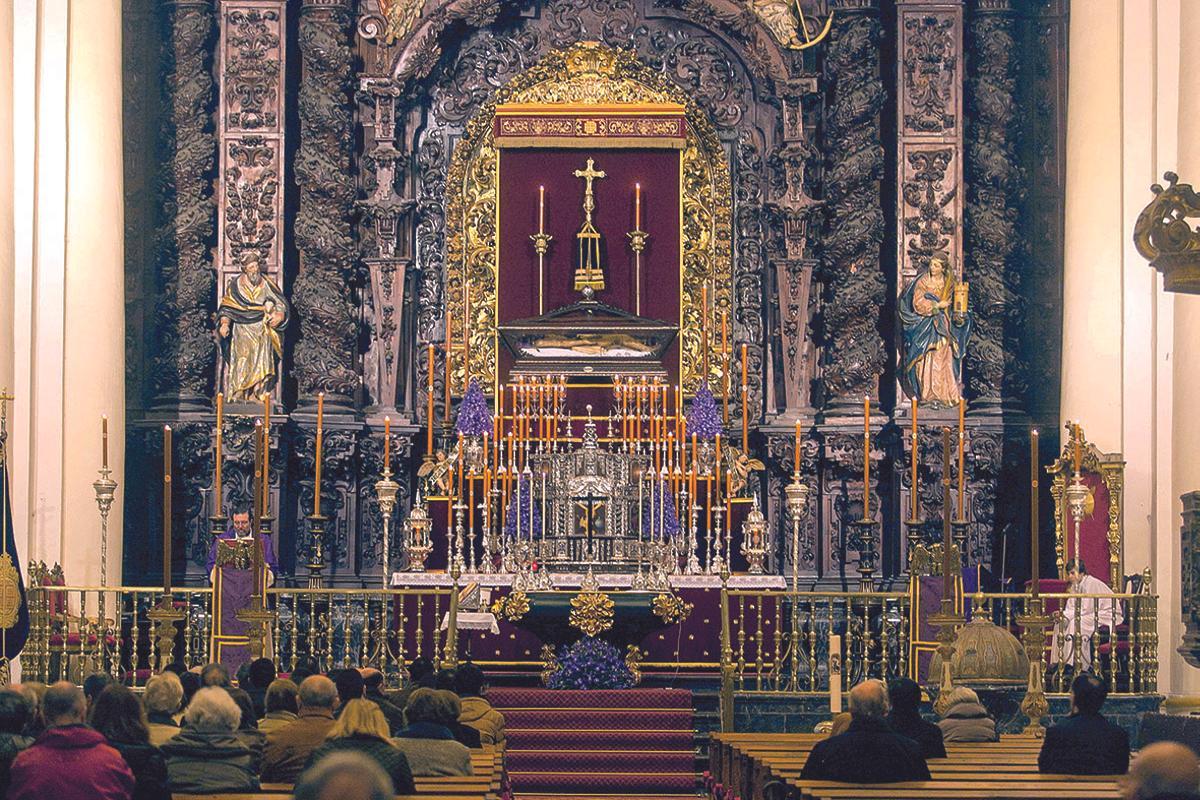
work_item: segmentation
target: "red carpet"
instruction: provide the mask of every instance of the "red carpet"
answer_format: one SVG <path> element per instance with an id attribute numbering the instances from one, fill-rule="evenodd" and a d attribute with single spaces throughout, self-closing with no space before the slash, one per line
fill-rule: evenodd
<path id="1" fill-rule="evenodd" d="M 489 702 L 505 715 L 507 736 L 506 769 L 517 797 L 548 795 L 557 797 L 597 795 L 651 797 L 669 795 L 694 795 L 697 784 L 694 768 L 692 708 L 691 693 L 683 690 L 639 689 L 608 691 L 569 691 L 496 687 L 488 691 Z"/>

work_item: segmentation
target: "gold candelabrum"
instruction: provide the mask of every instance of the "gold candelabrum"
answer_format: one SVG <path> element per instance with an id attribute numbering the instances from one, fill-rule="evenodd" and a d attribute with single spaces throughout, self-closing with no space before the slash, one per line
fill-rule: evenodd
<path id="1" fill-rule="evenodd" d="M 390 584 L 390 565 L 391 519 L 395 508 L 399 485 L 396 481 L 392 480 L 392 472 L 389 465 L 385 464 L 383 470 L 381 479 L 374 484 L 383 524 L 382 554 L 382 571 L 383 587 L 387 588 Z"/>
<path id="2" fill-rule="evenodd" d="M 1045 730 L 1041 720 L 1048 714 L 1049 708 L 1044 689 L 1043 661 L 1045 650 L 1045 631 L 1051 620 L 1044 612 L 1044 604 L 1038 593 L 1036 585 L 1031 584 L 1030 594 L 1026 602 L 1025 613 L 1016 620 L 1023 628 L 1022 640 L 1029 663 L 1029 673 L 1026 693 L 1020 704 L 1020 709 L 1029 719 L 1029 724 L 1023 732 L 1028 735 L 1044 736 Z"/>
<path id="3" fill-rule="evenodd" d="M 943 428 L 943 527 L 942 560 L 943 592 L 939 613 L 931 617 L 929 623 L 937 629 L 938 653 L 941 665 L 941 672 L 938 696 L 934 704 L 935 711 L 941 716 L 949 709 L 949 695 L 952 688 L 952 658 L 955 652 L 955 631 L 964 621 L 955 611 L 954 573 L 961 573 L 960 557 L 952 543 L 952 529 L 951 516 L 952 510 L 950 444 L 950 428 Z"/>
<path id="4" fill-rule="evenodd" d="M 176 609 L 172 594 L 168 592 L 164 592 L 160 599 L 159 604 L 148 612 L 146 616 L 154 624 L 154 636 L 156 645 L 157 665 L 155 671 L 161 672 L 173 661 L 174 647 L 177 630 L 176 623 L 185 620 L 184 613 Z"/>
<path id="5" fill-rule="evenodd" d="M 432 521 L 426 506 L 419 492 L 407 519 L 404 524 L 405 538 L 405 546 L 408 564 L 407 569 L 411 572 L 425 572 L 425 562 L 431 553 L 433 548 L 431 537 Z"/>

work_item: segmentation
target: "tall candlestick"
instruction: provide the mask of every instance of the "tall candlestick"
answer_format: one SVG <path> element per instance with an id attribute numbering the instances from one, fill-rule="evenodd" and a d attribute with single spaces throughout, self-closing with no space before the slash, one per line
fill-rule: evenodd
<path id="1" fill-rule="evenodd" d="M 730 388 L 727 311 L 722 310 L 721 325 L 721 347 L 723 394 L 723 421 L 725 425 L 729 426 L 729 400 Z"/>
<path id="2" fill-rule="evenodd" d="M 951 432 L 949 427 L 943 427 L 943 499 L 944 503 L 943 516 L 943 599 L 952 598 L 953 584 L 951 573 L 952 562 L 951 557 L 952 536 L 951 515 L 952 488 L 951 471 Z"/>
<path id="3" fill-rule="evenodd" d="M 698 436 L 696 433 L 692 433 L 691 443 L 692 445 L 692 467 L 694 472 L 697 469 L 699 464 L 698 457 Z"/>
<path id="4" fill-rule="evenodd" d="M 641 230 L 641 187 L 640 182 L 635 184 L 635 230 Z"/>
<path id="5" fill-rule="evenodd" d="M 918 482 L 918 466 L 919 444 L 918 419 L 918 401 L 915 396 L 910 399 L 911 405 L 911 469 L 910 492 L 911 509 L 910 520 L 915 522 L 918 518 L 918 503 L 919 499 Z"/>
<path id="6" fill-rule="evenodd" d="M 830 710 L 832 716 L 842 712 L 842 669 L 841 652 L 842 636 L 835 634 L 830 634 L 829 645 L 829 651 L 830 667 L 829 671 L 830 683 Z"/>
<path id="7" fill-rule="evenodd" d="M 443 425 L 448 427 L 451 423 L 451 385 L 453 337 L 452 332 L 452 318 L 447 310 L 444 352 L 444 394 Z"/>
<path id="8" fill-rule="evenodd" d="M 434 417 L 435 347 L 431 342 L 427 349 L 428 371 L 427 404 L 427 457 L 432 458 L 434 454 L 434 440 L 433 435 Z"/>
<path id="9" fill-rule="evenodd" d="M 321 498 L 321 483 L 323 436 L 323 411 L 324 393 L 320 392 L 318 396 L 315 442 L 315 467 L 313 516 L 320 516 Z"/>
<path id="10" fill-rule="evenodd" d="M 102 469 L 108 469 L 108 420 L 106 415 L 102 417 Z"/>
<path id="11" fill-rule="evenodd" d="M 965 495 L 965 405 L 965 399 L 960 397 L 958 409 L 958 520 L 966 520 L 964 499 Z"/>
<path id="12" fill-rule="evenodd" d="M 168 425 L 164 425 L 163 430 L 163 584 L 165 594 L 170 594 L 172 587 L 172 464 L 173 459 L 172 446 L 172 428 Z"/>
<path id="13" fill-rule="evenodd" d="M 871 493 L 870 478 L 871 417 L 870 396 L 864 394 L 864 461 L 863 478 L 864 486 L 863 517 L 864 521 L 871 518 L 870 507 L 870 497 Z"/>
<path id="14" fill-rule="evenodd" d="M 741 359 L 742 363 L 741 380 L 742 432 L 742 447 L 744 452 L 748 454 L 748 358 L 748 345 L 744 342 L 741 347 Z"/>
<path id="15" fill-rule="evenodd" d="M 264 405 L 263 428 L 263 476 L 261 489 L 262 495 L 262 516 L 269 516 L 269 504 L 270 482 L 269 473 L 270 447 L 271 402 L 269 393 L 264 393 L 263 400 Z"/>
<path id="16" fill-rule="evenodd" d="M 383 467 L 385 471 L 390 471 L 390 416 L 385 416 L 384 435 L 384 448 Z M 486 448 L 485 455 L 486 457 Z"/>
<path id="17" fill-rule="evenodd" d="M 263 493 L 262 489 L 263 461 L 263 449 L 264 441 L 262 420 L 257 418 L 254 422 L 254 452 L 252 486 L 254 500 L 252 504 L 251 517 L 251 530 L 256 533 L 260 528 L 260 521 L 263 514 Z"/>
<path id="18" fill-rule="evenodd" d="M 543 235 L 544 231 L 544 199 L 545 189 L 544 185 L 539 185 L 539 210 L 538 233 Z"/>
<path id="19" fill-rule="evenodd" d="M 708 284 L 706 279 L 702 286 L 701 322 L 702 334 L 702 382 L 707 383 L 709 379 L 709 360 L 708 356 L 709 344 L 708 326 L 709 322 L 708 293 Z"/>
<path id="20" fill-rule="evenodd" d="M 214 474 L 214 498 L 213 502 L 214 516 L 221 516 L 223 509 L 222 481 L 223 475 L 223 393 L 219 392 L 216 397 L 216 420 L 215 443 Z"/>
<path id="21" fill-rule="evenodd" d="M 1081 429 L 1078 423 L 1072 423 L 1072 430 L 1073 450 L 1074 472 L 1077 474 L 1081 472 L 1082 457 L 1081 434 Z"/>
<path id="22" fill-rule="evenodd" d="M 1033 596 L 1037 597 L 1039 593 L 1040 566 L 1039 561 L 1040 546 L 1038 525 L 1039 518 L 1039 433 L 1035 427 L 1031 432 L 1030 438 L 1031 456 L 1031 497 L 1030 518 L 1031 540 L 1031 585 Z"/>
<path id="23" fill-rule="evenodd" d="M 793 476 L 794 480 L 798 481 L 800 477 L 801 467 L 801 420 L 795 421 L 794 442 L 794 467 Z"/>

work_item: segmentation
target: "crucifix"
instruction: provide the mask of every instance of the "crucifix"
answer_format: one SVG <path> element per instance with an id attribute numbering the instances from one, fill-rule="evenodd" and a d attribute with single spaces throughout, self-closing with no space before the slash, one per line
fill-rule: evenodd
<path id="1" fill-rule="evenodd" d="M 598 513 L 604 506 L 603 497 L 595 495 L 590 486 L 586 495 L 574 497 L 576 504 L 583 507 L 584 513 L 579 522 L 587 539 L 586 548 L 586 555 L 589 560 L 594 560 L 593 543 L 593 528 L 603 528 L 602 519 L 597 525 Z"/>
<path id="2" fill-rule="evenodd" d="M 574 176 L 585 180 L 585 192 L 583 204 L 585 220 L 577 236 L 579 247 L 579 261 L 575 274 L 574 289 L 583 293 L 586 298 L 590 299 L 596 291 L 602 291 L 605 287 L 600 256 L 600 235 L 593 225 L 592 214 L 595 208 L 595 200 L 593 180 L 606 177 L 605 171 L 595 169 L 593 158 L 588 158 L 585 169 L 573 171 Z"/>

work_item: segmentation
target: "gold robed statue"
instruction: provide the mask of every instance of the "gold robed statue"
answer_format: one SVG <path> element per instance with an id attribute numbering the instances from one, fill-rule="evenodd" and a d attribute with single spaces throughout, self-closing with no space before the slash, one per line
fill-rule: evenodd
<path id="1" fill-rule="evenodd" d="M 934 406 L 956 406 L 961 396 L 961 366 L 972 323 L 971 314 L 965 309 L 965 291 L 955 291 L 958 286 L 947 255 L 939 252 L 930 258 L 928 269 L 909 284 L 900 297 L 899 312 L 903 330 L 903 374 L 909 393 Z"/>
<path id="2" fill-rule="evenodd" d="M 256 402 L 265 393 L 273 391 L 277 382 L 278 364 L 282 354 L 281 331 L 288 325 L 291 307 L 277 285 L 261 271 L 261 261 L 257 253 L 247 253 L 243 258 L 241 274 L 228 282 L 218 308 L 218 335 L 225 364 L 223 388 L 226 398 L 232 402 Z"/>

